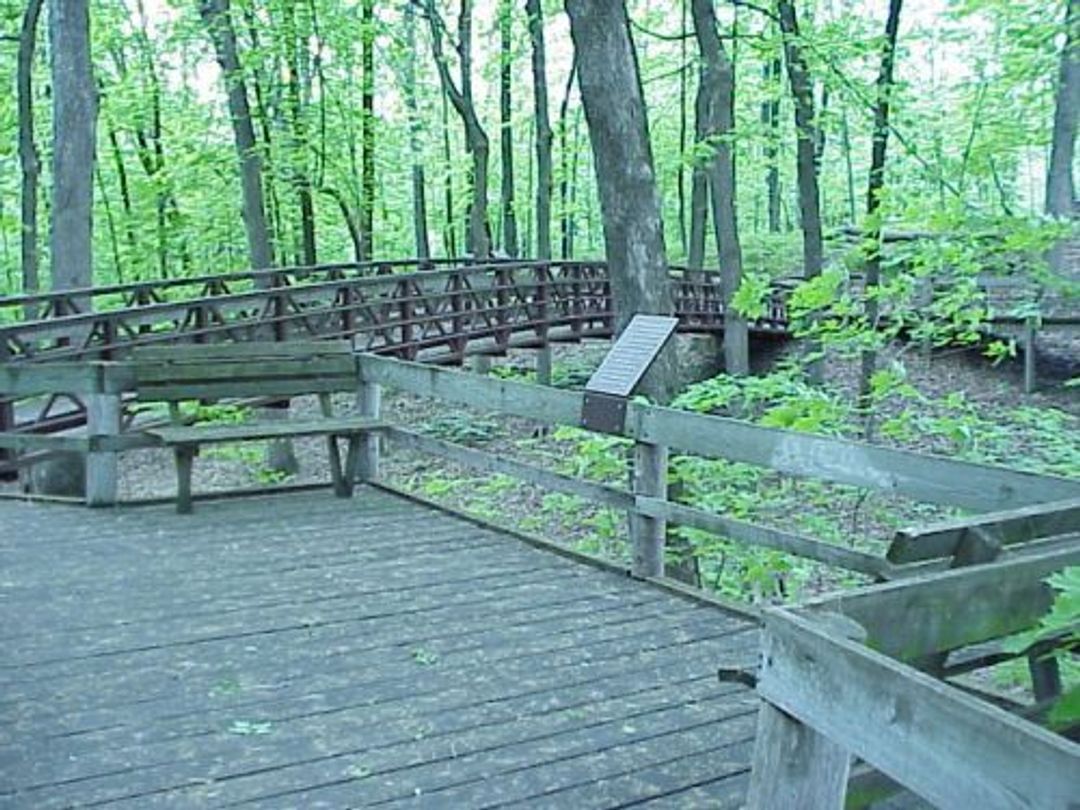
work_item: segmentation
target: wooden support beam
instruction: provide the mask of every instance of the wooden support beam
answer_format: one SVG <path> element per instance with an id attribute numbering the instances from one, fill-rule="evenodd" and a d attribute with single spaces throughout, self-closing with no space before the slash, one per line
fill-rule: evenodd
<path id="1" fill-rule="evenodd" d="M 851 759 L 850 752 L 827 737 L 767 702 L 763 702 L 759 710 L 751 777 L 746 806 L 748 810 L 843 810 Z"/>
<path id="2" fill-rule="evenodd" d="M 549 386 L 552 384 L 552 373 L 553 369 L 552 354 L 552 349 L 550 345 L 544 345 L 536 351 L 536 380 L 538 385 Z"/>
<path id="3" fill-rule="evenodd" d="M 916 527 L 902 529 L 897 532 L 885 557 L 892 563 L 911 563 L 934 559 L 955 557 L 965 534 L 975 528 L 991 532 L 1005 547 L 1055 535 L 1080 531 L 1080 497 L 1066 500 L 1041 503 L 1010 510 L 993 512 Z"/>
<path id="4" fill-rule="evenodd" d="M 378 433 L 368 433 L 360 439 L 359 447 L 350 446 L 350 451 L 354 456 L 354 474 L 362 482 L 367 483 L 378 480 L 380 473 L 380 450 L 381 438 Z M 361 382 L 358 388 L 357 403 L 361 416 L 376 421 L 381 417 L 382 387 L 379 383 Z"/>
<path id="5" fill-rule="evenodd" d="M 975 510 L 1003 509 L 1080 496 L 1080 484 L 1076 481 L 874 446 L 846 440 L 768 428 L 734 420 L 630 402 L 624 435 L 639 441 L 699 455 L 749 463 L 790 474 L 903 495 L 921 501 L 947 504 Z M 472 375 L 365 354 L 357 356 L 362 380 L 397 386 L 417 395 L 438 398 L 481 409 L 535 419 L 550 424 L 579 425 L 583 399 L 582 393 Z"/>
<path id="6" fill-rule="evenodd" d="M 848 750 L 935 805 L 945 808 L 979 808 L 983 810 L 1011 810 L 1020 806 L 1060 810 L 1074 807 L 1080 792 L 1080 746 L 850 640 L 831 636 L 811 619 L 777 609 L 766 611 L 758 692 L 769 703 L 830 740 L 841 741 Z M 918 621 L 904 616 L 903 624 Z"/>
<path id="7" fill-rule="evenodd" d="M 635 509 L 629 516 L 629 521 L 632 557 L 632 575 L 640 577 L 662 577 L 664 573 L 664 558 L 666 523 L 662 518 L 645 514 Z M 632 477 L 634 496 L 652 498 L 663 502 L 667 499 L 667 482 L 668 450 L 664 446 L 639 442 L 634 445 Z"/>
<path id="8" fill-rule="evenodd" d="M 847 569 L 878 578 L 892 577 L 894 566 L 877 556 L 828 543 L 814 538 L 761 525 L 729 518 L 692 507 L 669 503 L 657 498 L 637 497 L 636 504 L 638 511 L 649 516 L 696 528 L 726 537 L 735 542 L 777 550 L 814 560 L 828 565 Z"/>
<path id="9" fill-rule="evenodd" d="M 1025 322 L 1023 333 L 1024 353 L 1024 393 L 1031 394 L 1036 390 L 1037 384 L 1036 352 L 1037 322 L 1034 317 L 1028 317 Z"/>
<path id="10" fill-rule="evenodd" d="M 88 453 L 86 459 L 86 501 L 89 506 L 115 505 L 117 501 L 118 473 L 118 462 L 116 450 L 97 449 Z M 118 436 L 121 430 L 121 406 L 119 393 L 94 393 L 86 396 L 87 417 L 88 423 L 87 431 L 90 438 Z"/>
<path id="11" fill-rule="evenodd" d="M 938 653 L 1005 636 L 1028 629 L 1049 609 L 1053 599 L 1051 589 L 1043 582 L 1049 574 L 1080 563 L 1080 542 L 1067 548 L 964 569 L 957 569 L 863 588 L 854 593 L 827 597 L 805 603 L 808 615 L 818 612 L 841 613 L 861 625 L 867 630 L 867 645 L 892 657 L 907 661 L 916 660 Z"/>

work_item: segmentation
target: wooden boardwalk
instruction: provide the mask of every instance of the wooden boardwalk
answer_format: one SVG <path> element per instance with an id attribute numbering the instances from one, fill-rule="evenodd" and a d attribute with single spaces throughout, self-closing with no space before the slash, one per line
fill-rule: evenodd
<path id="1" fill-rule="evenodd" d="M 739 805 L 745 792 L 757 707 L 753 691 L 716 681 L 717 666 L 753 662 L 758 638 L 752 626 L 716 609 L 560 556 L 380 490 L 364 488 L 352 502 L 332 498 L 326 491 L 199 503 L 193 516 L 177 516 L 170 505 L 101 510 L 0 501 L 0 808 L 111 807 L 220 807 L 297 808 L 373 806 L 432 808 L 529 807 L 722 807 Z"/>

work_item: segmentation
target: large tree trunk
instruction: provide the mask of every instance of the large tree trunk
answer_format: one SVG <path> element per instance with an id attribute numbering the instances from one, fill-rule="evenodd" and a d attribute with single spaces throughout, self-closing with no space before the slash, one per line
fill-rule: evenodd
<path id="1" fill-rule="evenodd" d="M 1072 217 L 1075 213 L 1075 193 L 1073 177 L 1073 166 L 1078 114 L 1080 110 L 1080 48 L 1077 41 L 1077 28 L 1080 24 L 1080 0 L 1066 0 L 1066 15 L 1065 19 L 1066 39 L 1060 59 L 1050 159 L 1048 168 L 1045 205 L 1046 214 L 1057 217 Z"/>
<path id="2" fill-rule="evenodd" d="M 18 149 L 21 171 L 21 260 L 22 290 L 24 294 L 33 294 L 40 290 L 37 217 L 40 162 L 34 132 L 32 78 L 38 21 L 44 0 L 29 0 L 26 7 L 20 32 L 17 62 L 18 133 Z M 27 306 L 24 314 L 28 321 L 36 317 L 37 307 L 31 304 Z"/>
<path id="3" fill-rule="evenodd" d="M 487 221 L 487 202 L 489 139 L 480 122 L 473 100 L 472 69 L 472 0 L 461 0 L 459 12 L 458 39 L 457 47 L 460 64 L 460 88 L 452 78 L 443 49 L 444 24 L 437 14 L 433 0 L 426 0 L 426 12 L 430 21 L 433 50 L 440 80 L 444 92 L 461 119 L 464 128 L 466 146 L 472 157 L 471 185 L 472 189 L 469 212 L 468 249 L 476 258 L 483 259 L 490 256 L 490 240 Z"/>
<path id="4" fill-rule="evenodd" d="M 431 258 L 427 226 L 426 185 L 425 170 L 420 143 L 420 129 L 421 125 L 416 96 L 416 67 L 417 55 L 415 8 L 412 0 L 405 0 L 404 7 L 406 50 L 403 66 L 403 85 L 404 97 L 408 118 L 412 185 L 414 239 L 417 258 L 423 260 Z"/>
<path id="5" fill-rule="evenodd" d="M 515 206 L 512 123 L 512 0 L 501 0 L 499 12 L 500 42 L 500 139 L 501 161 L 501 215 L 503 251 L 507 256 L 516 257 L 519 252 Z"/>
<path id="6" fill-rule="evenodd" d="M 544 260 L 551 259 L 551 207 L 553 184 L 553 169 L 552 152 L 553 136 L 549 116 L 543 12 L 540 0 L 525 0 L 532 51 L 532 62 L 536 131 L 537 176 L 536 199 L 537 259 Z"/>
<path id="7" fill-rule="evenodd" d="M 890 0 L 878 80 L 867 201 L 867 231 L 865 239 L 868 251 L 865 267 L 865 310 L 869 328 L 876 330 L 879 314 L 878 289 L 880 284 L 882 224 L 878 215 L 885 178 L 886 153 L 889 130 L 889 117 L 899 20 L 903 0 Z M 871 381 L 876 365 L 876 351 L 868 350 L 862 353 L 859 398 L 864 407 L 869 404 Z"/>
<path id="8" fill-rule="evenodd" d="M 54 290 L 87 287 L 92 284 L 92 215 L 97 101 L 90 50 L 89 0 L 51 0 L 49 23 L 51 42 L 53 109 L 53 194 L 51 240 L 52 280 Z"/>
<path id="9" fill-rule="evenodd" d="M 714 227 L 720 264 L 724 310 L 724 346 L 725 366 L 728 374 L 745 374 L 749 372 L 748 322 L 731 307 L 731 301 L 741 282 L 742 274 L 742 255 L 739 240 L 735 193 L 735 168 L 729 136 L 734 128 L 734 68 L 718 35 L 713 0 L 693 0 L 694 26 L 703 61 L 702 83 L 709 97 L 706 134 L 714 153 L 707 167 L 714 220 Z"/>
<path id="10" fill-rule="evenodd" d="M 264 269 L 272 266 L 273 260 L 262 195 L 262 163 L 256 145 L 246 87 L 238 56 L 235 33 L 229 15 L 229 0 L 200 0 L 200 12 L 209 31 L 227 90 L 228 104 L 241 171 L 243 199 L 243 217 L 248 245 L 250 262 L 253 269 Z"/>
<path id="11" fill-rule="evenodd" d="M 668 278 L 661 211 L 640 76 L 625 4 L 619 0 L 565 0 L 578 64 L 578 81 L 590 134 L 603 220 L 607 262 L 609 266 L 617 331 L 621 331 L 636 313 L 671 314 L 673 307 Z M 651 393 L 661 398 L 669 391 L 673 366 L 667 358 L 648 382 Z"/>

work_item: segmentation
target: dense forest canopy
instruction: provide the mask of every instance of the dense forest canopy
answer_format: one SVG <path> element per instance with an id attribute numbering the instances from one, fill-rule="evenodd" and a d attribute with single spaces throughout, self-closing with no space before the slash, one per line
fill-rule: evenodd
<path id="1" fill-rule="evenodd" d="M 604 251 L 599 199 L 566 12 L 560 3 L 517 0 L 352 0 L 348 2 L 256 0 L 89 0 L 90 55 L 96 98 L 96 160 L 92 163 L 94 283 L 238 269 L 252 261 L 241 173 L 230 105 L 239 86 L 250 110 L 251 140 L 244 171 L 258 171 L 270 259 L 275 264 L 484 251 L 537 256 L 537 186 L 545 174 L 536 134 L 550 127 L 550 253 L 555 256 L 598 256 Z M 632 0 L 626 5 L 645 101 L 669 261 L 694 260 L 694 170 L 728 150 L 747 273 L 801 273 L 796 129 L 781 10 L 790 6 L 798 23 L 797 44 L 809 85 L 822 224 L 827 235 L 845 226 L 1019 232 L 1046 210 L 1059 86 L 1066 78 L 1066 19 L 1077 4 L 1068 0 L 908 0 L 900 15 L 886 130 L 890 142 L 874 222 L 867 222 L 867 191 L 889 2 L 857 0 L 704 4 L 690 0 Z M 37 248 L 43 289 L 56 282 L 49 228 L 54 192 L 53 96 L 58 3 L 0 1 L 0 141 L 0 284 L 7 295 L 34 284 L 21 253 L 29 134 L 37 155 Z M 711 8 L 734 83 L 731 124 L 703 130 L 697 89 L 709 61 L 695 36 L 695 18 L 702 5 Z M 224 82 L 221 27 L 227 21 L 238 69 Z M 546 123 L 538 127 L 535 89 L 544 87 Z M 537 74 L 534 44 L 540 33 L 546 47 L 541 72 Z M 478 176 L 487 211 L 472 204 Z M 717 254 L 711 232 L 705 247 L 714 266 Z M 1072 128 L 1075 135 L 1076 92 L 1072 92 Z"/>

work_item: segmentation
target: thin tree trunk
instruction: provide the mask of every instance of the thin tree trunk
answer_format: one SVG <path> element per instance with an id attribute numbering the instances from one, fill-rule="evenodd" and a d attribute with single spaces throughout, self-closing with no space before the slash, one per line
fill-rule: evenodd
<path id="1" fill-rule="evenodd" d="M 24 294 L 33 294 L 40 290 L 37 216 L 40 161 L 34 133 L 32 78 L 38 23 L 43 0 L 29 0 L 24 13 L 20 32 L 17 62 L 18 129 L 18 149 L 21 171 L 21 262 L 22 290 Z M 28 321 L 36 317 L 37 307 L 29 303 L 23 313 Z"/>
<path id="2" fill-rule="evenodd" d="M 489 140 L 480 122 L 473 100 L 472 67 L 472 0 L 460 0 L 457 47 L 460 59 L 460 89 L 451 76 L 443 48 L 443 23 L 436 12 L 433 0 L 426 0 L 426 10 L 431 27 L 433 52 L 443 90 L 461 119 L 465 133 L 466 146 L 472 157 L 471 193 L 469 213 L 468 249 L 477 259 L 484 259 L 490 255 L 490 238 L 488 233 L 487 204 Z"/>
<path id="3" fill-rule="evenodd" d="M 243 201 L 243 217 L 248 245 L 250 262 L 253 269 L 269 268 L 274 265 L 262 196 L 262 162 L 256 143 L 245 83 L 238 57 L 235 33 L 229 15 L 229 0 L 200 0 L 200 13 L 209 30 L 218 61 L 222 69 L 228 97 L 228 103 L 241 170 Z"/>
<path id="4" fill-rule="evenodd" d="M 880 286 L 882 222 L 879 213 L 884 185 L 891 96 L 894 85 L 894 69 L 899 20 L 903 0 L 890 0 L 885 32 L 880 69 L 877 81 L 877 101 L 875 109 L 873 138 L 867 198 L 867 230 L 865 241 L 868 251 L 865 267 L 865 310 L 869 329 L 876 330 L 879 313 L 878 291 Z M 862 352 L 859 397 L 862 407 L 868 406 L 871 389 L 871 381 L 876 367 L 876 350 Z"/>
<path id="5" fill-rule="evenodd" d="M 749 372 L 749 351 L 747 322 L 731 307 L 731 301 L 741 282 L 742 274 L 742 254 L 739 239 L 735 194 L 735 169 L 729 137 L 734 128 L 734 67 L 725 50 L 718 34 L 713 0 L 693 0 L 694 26 L 703 61 L 702 83 L 708 95 L 707 140 L 711 140 L 714 153 L 708 165 L 709 187 L 714 218 L 714 228 L 720 264 L 724 310 L 724 351 L 726 371 L 730 374 L 745 374 Z"/>
<path id="6" fill-rule="evenodd" d="M 117 176 L 125 227 L 125 237 L 129 255 L 134 257 L 137 246 L 137 241 L 133 226 L 133 208 L 128 175 L 119 138 L 111 120 L 106 117 L 107 135 Z"/>
<path id="7" fill-rule="evenodd" d="M 849 223 L 853 226 L 857 226 L 857 220 L 853 158 L 849 126 L 846 107 L 842 110 L 841 125 L 841 133 L 845 164 Z M 941 165 L 941 159 L 937 162 Z"/>
<path id="8" fill-rule="evenodd" d="M 763 67 L 762 71 L 769 88 L 769 97 L 761 104 L 761 120 L 766 129 L 766 139 L 765 152 L 768 231 L 772 233 L 779 233 L 781 229 L 781 208 L 780 179 L 778 158 L 780 98 L 777 94 L 781 79 L 782 65 L 780 57 L 776 56 L 768 61 Z"/>
<path id="9" fill-rule="evenodd" d="M 819 187 L 815 161 L 817 139 L 813 92 L 807 65 L 801 50 L 799 26 L 793 0 L 777 0 L 777 8 L 784 46 L 788 75 L 795 106 L 795 120 L 797 132 L 797 173 L 803 242 L 804 278 L 811 279 L 820 275 L 823 267 L 823 245 Z M 808 376 L 815 383 L 823 379 L 823 364 L 818 358 L 809 363 Z M 812 357 L 820 353 L 820 347 L 811 343 L 810 352 Z"/>
<path id="10" fill-rule="evenodd" d="M 374 112 L 375 80 L 374 47 L 375 31 L 374 0 L 361 0 L 361 57 L 363 76 L 361 126 L 362 157 L 361 162 L 361 223 L 365 257 L 369 259 L 373 256 L 373 235 L 376 173 L 375 168 L 375 116 Z"/>
<path id="11" fill-rule="evenodd" d="M 315 214 L 312 187 L 308 164 L 308 139 L 300 88 L 300 32 L 297 27 L 293 2 L 287 2 L 283 4 L 286 69 L 286 93 L 291 134 L 291 159 L 290 172 L 292 184 L 296 192 L 300 218 L 301 248 L 301 265 L 312 266 L 317 265 L 317 250 L 315 228 Z M 302 41 L 306 44 L 306 37 Z"/>
<path id="12" fill-rule="evenodd" d="M 92 281 L 92 247 L 93 178 L 97 101 L 93 77 L 90 44 L 89 0 L 51 0 L 50 19 L 53 107 L 53 184 L 51 243 L 52 279 L 54 289 L 66 289 L 91 286 Z"/>
<path id="13" fill-rule="evenodd" d="M 679 235 L 682 252 L 685 256 L 688 251 L 687 212 L 685 159 L 688 137 L 688 82 L 689 68 L 687 54 L 687 22 L 688 0 L 681 0 L 680 5 L 681 24 L 680 29 L 680 60 L 681 68 L 679 74 L 679 159 L 677 173 L 677 192 Z"/>
<path id="14" fill-rule="evenodd" d="M 100 164 L 95 166 L 94 172 L 99 193 L 105 215 L 106 225 L 109 236 L 111 250 L 113 258 L 116 281 L 121 284 L 125 283 L 125 277 L 120 253 L 119 240 L 116 230 L 115 222 L 112 212 L 112 208 L 103 179 Z"/>
<path id="15" fill-rule="evenodd" d="M 536 206 L 536 229 L 537 259 L 544 260 L 551 259 L 551 210 L 553 183 L 553 165 L 552 154 L 553 138 L 548 109 L 548 91 L 543 13 L 540 0 L 526 0 L 526 10 L 532 47 L 532 62 L 535 116 L 535 129 L 537 165 Z"/>
<path id="16" fill-rule="evenodd" d="M 501 0 L 499 12 L 500 42 L 500 139 L 501 161 L 501 211 L 503 251 L 508 257 L 516 257 L 519 253 L 515 201 L 512 120 L 512 0 Z"/>
<path id="17" fill-rule="evenodd" d="M 453 168 L 449 122 L 449 100 L 445 92 L 441 93 L 442 113 L 443 156 L 445 169 L 444 180 L 444 204 L 445 208 L 444 233 L 444 247 L 448 257 L 454 258 L 458 256 L 455 221 L 454 198 Z"/>
<path id="18" fill-rule="evenodd" d="M 593 151 L 596 176 L 603 217 L 606 254 L 610 272 L 616 331 L 621 332 L 636 313 L 668 314 L 673 312 L 659 198 L 640 76 L 625 4 L 619 0 L 565 0 L 578 64 L 580 89 Z M 646 382 L 653 396 L 664 399 L 673 381 L 673 362 L 669 356 L 656 365 L 656 372 Z"/>
<path id="19" fill-rule="evenodd" d="M 708 176 L 705 163 L 700 154 L 695 153 L 692 178 L 688 264 L 691 269 L 698 270 L 703 269 L 706 249 L 706 233 L 708 221 Z M 710 102 L 708 85 L 706 80 L 707 68 L 705 61 L 701 59 L 699 67 L 699 76 L 694 108 L 695 116 L 695 144 L 702 144 L 708 136 L 710 113 Z"/>
<path id="20" fill-rule="evenodd" d="M 1078 113 L 1080 109 L 1080 47 L 1077 40 L 1077 28 L 1080 24 L 1080 0 L 1066 0 L 1066 12 L 1065 21 L 1066 39 L 1060 58 L 1051 149 L 1047 177 L 1045 208 L 1046 213 L 1054 217 L 1072 218 L 1076 212 L 1076 203 L 1073 176 L 1073 167 Z"/>
<path id="21" fill-rule="evenodd" d="M 421 122 L 419 114 L 416 93 L 416 65 L 417 55 L 415 8 L 412 0 L 405 0 L 403 12 L 405 24 L 406 52 L 403 67 L 403 87 L 405 104 L 408 117 L 409 145 L 412 163 L 411 170 L 413 210 L 414 240 L 417 259 L 428 260 L 431 256 L 427 225 L 426 186 L 425 171 L 420 143 L 420 134 Z"/>
<path id="22" fill-rule="evenodd" d="M 570 127 L 568 118 L 570 98 L 578 67 L 578 57 L 575 51 L 560 107 L 558 125 L 560 148 L 560 170 L 559 193 L 560 215 L 560 257 L 564 260 L 572 259 L 572 238 L 571 233 L 574 214 L 570 200 L 571 166 L 571 152 L 569 144 L 569 131 Z"/>

